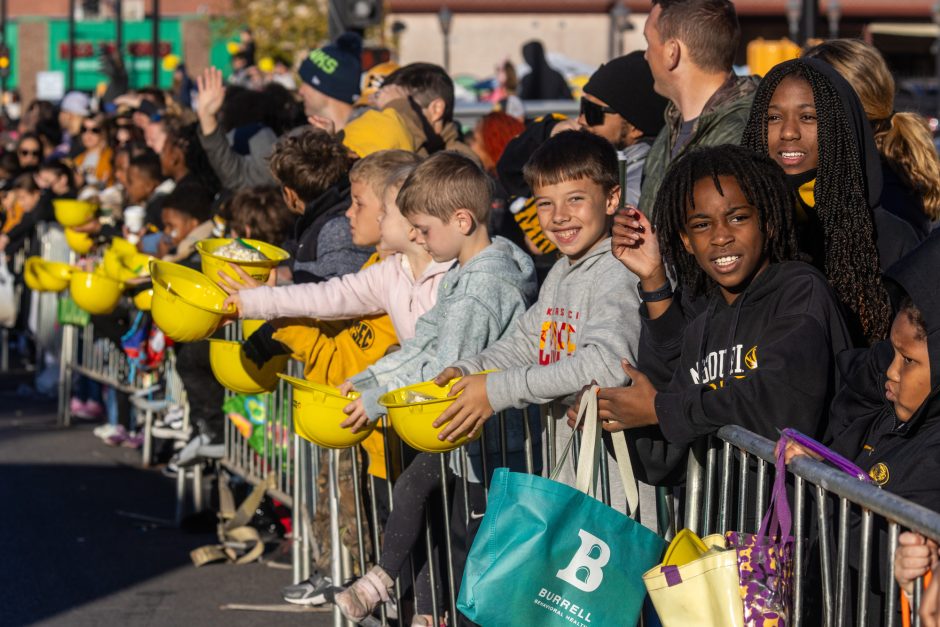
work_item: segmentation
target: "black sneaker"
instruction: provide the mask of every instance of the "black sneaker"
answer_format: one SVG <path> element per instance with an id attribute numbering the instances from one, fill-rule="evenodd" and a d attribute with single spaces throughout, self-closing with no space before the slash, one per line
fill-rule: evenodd
<path id="1" fill-rule="evenodd" d="M 282 597 L 286 602 L 297 605 L 310 606 L 320 606 L 332 601 L 333 587 L 331 578 L 316 569 L 309 579 L 282 589 Z"/>

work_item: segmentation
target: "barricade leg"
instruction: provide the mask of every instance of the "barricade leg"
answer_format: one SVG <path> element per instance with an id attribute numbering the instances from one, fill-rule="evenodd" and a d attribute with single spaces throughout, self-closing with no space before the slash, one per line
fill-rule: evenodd
<path id="1" fill-rule="evenodd" d="M 343 580 L 340 533 L 339 524 L 339 496 L 338 491 L 339 469 L 339 451 L 332 449 L 329 453 L 328 480 L 329 509 L 330 521 L 331 563 L 331 575 L 334 585 L 339 585 Z M 342 627 L 345 621 L 338 606 L 334 605 L 333 610 L 333 619 L 334 627 Z"/>
<path id="2" fill-rule="evenodd" d="M 685 527 L 696 533 L 703 535 L 708 531 L 702 520 L 702 513 L 703 505 L 701 497 L 704 485 L 704 462 L 707 444 L 704 440 L 695 443 L 690 451 L 687 469 L 685 516 Z"/>
<path id="3" fill-rule="evenodd" d="M 294 474 L 293 507 L 291 513 L 292 523 L 291 540 L 292 582 L 297 583 L 305 579 L 302 575 L 302 564 L 304 557 L 300 538 L 303 534 L 303 517 L 301 513 L 305 503 L 305 499 L 301 493 L 301 480 L 302 464 L 295 462 L 293 470 Z M 295 460 L 300 460 L 300 450 L 301 446 L 300 437 L 295 434 L 293 438 L 293 446 L 295 454 Z"/>
<path id="4" fill-rule="evenodd" d="M 897 607 L 898 599 L 898 588 L 894 577 L 895 573 L 894 562 L 895 555 L 900 533 L 900 526 L 894 522 L 890 522 L 888 528 L 888 554 L 886 579 L 884 589 L 888 591 L 885 606 L 885 614 L 883 624 L 887 627 L 895 627 L 897 624 L 897 619 L 898 611 Z"/>
<path id="5" fill-rule="evenodd" d="M 71 422 L 70 407 L 70 402 L 72 382 L 72 366 L 76 356 L 76 328 L 72 325 L 64 325 L 62 332 L 62 339 L 60 355 L 60 370 L 58 386 L 58 395 L 59 425 L 65 427 L 69 427 Z"/>

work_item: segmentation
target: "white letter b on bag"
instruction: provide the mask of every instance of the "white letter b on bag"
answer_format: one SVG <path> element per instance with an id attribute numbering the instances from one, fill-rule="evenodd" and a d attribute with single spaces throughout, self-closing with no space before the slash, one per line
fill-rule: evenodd
<path id="1" fill-rule="evenodd" d="M 607 543 L 581 528 L 579 535 L 581 542 L 581 546 L 571 560 L 567 567 L 557 572 L 555 576 L 585 592 L 592 592 L 600 586 L 603 580 L 603 568 L 610 560 L 610 549 Z"/>

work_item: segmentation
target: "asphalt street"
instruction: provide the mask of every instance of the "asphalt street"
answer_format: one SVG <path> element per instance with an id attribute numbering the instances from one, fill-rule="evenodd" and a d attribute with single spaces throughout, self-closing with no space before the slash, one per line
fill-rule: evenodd
<path id="1" fill-rule="evenodd" d="M 333 623 L 329 611 L 267 612 L 224 609 L 229 604 L 286 607 L 280 599 L 279 588 L 290 583 L 291 571 L 273 568 L 262 562 L 246 565 L 212 564 L 196 569 L 188 558 L 191 549 L 216 541 L 214 533 L 194 533 L 147 521 L 173 518 L 175 482 L 155 469 L 141 469 L 139 452 L 105 445 L 92 435 L 93 425 L 76 425 L 66 429 L 56 426 L 55 402 L 16 392 L 28 377 L 0 373 L 0 626 L 41 625 L 149 627 L 158 626 L 266 625 L 319 627 Z"/>

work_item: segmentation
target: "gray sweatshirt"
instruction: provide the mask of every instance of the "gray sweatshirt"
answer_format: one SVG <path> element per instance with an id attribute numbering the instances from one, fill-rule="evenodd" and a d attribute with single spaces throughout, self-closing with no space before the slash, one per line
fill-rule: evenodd
<path id="1" fill-rule="evenodd" d="M 490 369 L 500 370 L 487 376 L 487 391 L 490 403 L 496 412 L 510 407 L 521 408 L 529 404 L 542 404 L 572 396 L 594 379 L 603 387 L 623 386 L 628 380 L 620 365 L 620 358 L 626 358 L 634 364 L 640 330 L 639 299 L 636 287 L 638 279 L 611 254 L 609 237 L 601 242 L 583 258 L 573 264 L 566 258 L 560 259 L 551 269 L 540 291 L 538 300 L 516 323 L 510 333 L 478 355 L 456 362 L 456 366 L 467 373 Z"/>
<path id="2" fill-rule="evenodd" d="M 641 326 L 636 276 L 624 267 L 610 252 L 610 237 L 598 244 L 575 264 L 563 257 L 553 266 L 540 290 L 538 300 L 516 323 L 510 333 L 478 355 L 453 363 L 466 373 L 490 369 L 500 370 L 487 376 L 487 393 L 491 405 L 496 412 L 559 400 L 565 405 L 571 405 L 575 394 L 594 379 L 602 387 L 624 386 L 629 382 L 620 365 L 620 358 L 626 358 L 635 366 Z M 616 469 L 616 459 L 607 452 L 612 507 L 625 512 L 625 494 Z M 550 451 L 558 452 L 571 433 L 564 415 L 564 410 L 553 412 L 555 443 L 549 443 L 543 452 L 547 461 Z M 574 486 L 576 461 L 569 456 L 569 462 L 556 478 L 563 483 Z M 655 513 L 655 503 L 641 497 L 642 508 Z M 551 468 L 555 460 L 548 460 Z"/>
<path id="3" fill-rule="evenodd" d="M 224 188 L 233 191 L 249 187 L 278 185 L 269 168 L 268 160 L 277 140 L 277 135 L 269 127 L 263 127 L 249 139 L 249 154 L 241 155 L 231 146 L 233 131 L 226 136 L 219 127 L 209 135 L 204 135 L 200 127 L 198 134 L 202 146 L 212 167 Z"/>
<path id="4" fill-rule="evenodd" d="M 414 338 L 403 342 L 401 350 L 384 357 L 362 372 L 351 378 L 355 388 L 361 392 L 367 414 L 374 421 L 385 412 L 377 400 L 385 392 L 433 378 L 449 365 L 463 357 L 475 355 L 501 338 L 535 298 L 537 289 L 533 261 L 524 251 L 504 238 L 496 236 L 490 245 L 462 266 L 456 266 L 447 272 L 440 283 L 435 306 L 418 319 Z"/>

